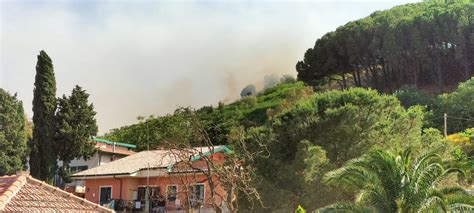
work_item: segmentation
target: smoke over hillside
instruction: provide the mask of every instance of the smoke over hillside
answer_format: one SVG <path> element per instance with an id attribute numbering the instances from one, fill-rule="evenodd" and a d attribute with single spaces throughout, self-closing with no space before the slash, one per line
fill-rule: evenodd
<path id="1" fill-rule="evenodd" d="M 70 88 L 77 84 L 86 89 L 97 111 L 97 118 L 100 132 L 136 122 L 137 115 L 160 115 L 171 112 L 179 105 L 197 107 L 214 104 L 220 101 L 229 102 L 239 98 L 241 89 L 250 83 L 255 83 L 258 89 L 264 87 L 263 77 L 273 73 L 278 75 L 287 74 L 296 75 L 295 64 L 303 55 L 305 50 L 321 35 L 348 21 L 363 17 L 375 10 L 391 7 L 397 3 L 348 3 L 342 4 L 320 3 L 213 3 L 205 4 L 189 3 L 143 2 L 112 2 L 102 1 L 95 3 L 88 1 L 33 2 L 9 1 L 1 3 L 1 59 L 0 86 L 18 95 L 23 102 L 27 113 L 31 117 L 31 104 L 37 51 L 44 49 L 53 59 L 59 96 L 71 93 Z"/>

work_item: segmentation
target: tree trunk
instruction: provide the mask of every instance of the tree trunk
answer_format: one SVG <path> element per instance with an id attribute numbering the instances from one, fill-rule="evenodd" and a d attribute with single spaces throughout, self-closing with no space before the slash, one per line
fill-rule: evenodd
<path id="1" fill-rule="evenodd" d="M 347 83 L 346 78 L 344 73 L 341 74 L 342 80 L 343 89 L 346 89 L 347 87 Z"/>

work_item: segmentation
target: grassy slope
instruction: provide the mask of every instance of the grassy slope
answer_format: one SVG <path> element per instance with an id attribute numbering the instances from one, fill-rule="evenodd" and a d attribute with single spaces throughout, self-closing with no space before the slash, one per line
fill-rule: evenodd
<path id="1" fill-rule="evenodd" d="M 254 123 L 257 125 L 260 125 L 267 120 L 267 109 L 273 108 L 279 105 L 287 96 L 288 91 L 292 90 L 296 90 L 305 88 L 304 82 L 297 82 L 295 83 L 280 84 L 272 88 L 266 90 L 256 95 L 255 98 L 251 97 L 247 97 L 224 106 L 222 109 L 214 111 L 216 116 L 221 117 L 225 120 L 226 119 L 237 119 L 241 122 Z"/>
<path id="2" fill-rule="evenodd" d="M 196 110 L 196 114 L 210 134 L 215 143 L 220 144 L 224 144 L 227 142 L 225 136 L 229 132 L 230 128 L 241 125 L 246 127 L 262 125 L 268 119 L 267 110 L 277 108 L 284 102 L 288 105 L 293 105 L 297 99 L 301 98 L 302 93 L 297 91 L 313 91 L 306 87 L 303 82 L 296 82 L 294 83 L 283 83 L 261 92 L 254 96 L 246 97 L 226 105 L 221 105 L 216 107 L 206 106 Z M 183 116 L 179 113 L 174 113 L 155 118 L 151 118 L 132 125 L 121 127 L 112 131 L 104 136 L 109 139 L 138 145 L 139 151 L 145 147 L 144 140 L 150 140 L 151 147 L 160 145 L 160 141 L 170 138 L 174 138 L 178 133 L 185 136 L 178 136 L 185 139 L 187 132 L 186 125 L 183 125 Z M 149 131 L 149 135 L 144 135 L 145 131 Z"/>

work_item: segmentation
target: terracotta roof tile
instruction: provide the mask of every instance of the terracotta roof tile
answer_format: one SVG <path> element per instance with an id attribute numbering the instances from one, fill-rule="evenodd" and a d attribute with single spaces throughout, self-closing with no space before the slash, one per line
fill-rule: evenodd
<path id="1" fill-rule="evenodd" d="M 113 210 L 108 209 L 64 191 L 33 178 L 30 176 L 22 173 L 21 175 L 0 177 L 0 212 L 80 212 L 113 212 Z"/>

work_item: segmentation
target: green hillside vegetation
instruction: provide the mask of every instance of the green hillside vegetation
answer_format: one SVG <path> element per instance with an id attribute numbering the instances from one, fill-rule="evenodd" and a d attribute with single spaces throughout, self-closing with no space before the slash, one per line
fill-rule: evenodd
<path id="1" fill-rule="evenodd" d="M 389 10 L 376 12 L 366 18 L 349 23 L 327 34 L 317 41 L 314 47 L 306 52 L 304 61 L 298 62 L 297 67 L 299 82 L 285 81 L 256 94 L 251 84 L 241 91 L 242 99 L 229 104 L 219 103 L 215 106 L 206 106 L 199 109 L 178 108 L 174 113 L 158 117 L 140 118 L 138 123 L 112 130 L 104 136 L 112 140 L 136 144 L 139 151 L 164 147 L 172 143 L 184 143 L 197 146 L 206 145 L 202 130 L 214 145 L 226 144 L 240 154 L 236 144 L 243 141 L 248 150 L 258 149 L 260 144 L 265 144 L 268 154 L 259 155 L 255 161 L 244 163 L 254 169 L 255 183 L 265 207 L 250 202 L 244 197 L 240 197 L 239 210 L 252 212 L 294 211 L 299 205 L 309 210 L 351 209 L 355 212 L 409 212 L 428 210 L 456 210 L 460 207 L 473 210 L 473 198 L 460 189 L 472 186 L 472 144 L 458 138 L 447 140 L 442 134 L 444 113 L 448 114 L 448 134 L 458 133 L 463 135 L 474 126 L 474 63 L 474 36 L 473 25 L 474 3 L 470 1 L 450 1 L 446 3 L 426 2 L 399 6 Z M 347 179 L 343 173 L 350 175 L 369 175 L 358 179 Z M 412 167 L 419 168 L 430 175 L 409 172 Z M 417 167 L 418 161 L 428 155 L 432 156 Z M 335 83 L 341 86 L 341 91 L 330 87 Z M 418 179 L 410 183 L 407 178 Z"/>
<path id="2" fill-rule="evenodd" d="M 425 127 L 434 127 L 440 129 L 444 129 L 443 117 L 446 112 L 448 116 L 448 126 L 447 131 L 449 134 L 459 132 L 474 126 L 474 78 L 472 78 L 465 82 L 461 82 L 457 88 L 452 93 L 445 93 L 438 95 L 432 95 L 416 89 L 412 87 L 404 87 L 394 93 L 405 107 L 415 106 L 416 105 L 425 106 L 428 112 L 425 124 Z"/>
<path id="3" fill-rule="evenodd" d="M 191 116 L 197 116 L 208 133 L 216 144 L 228 144 L 227 135 L 232 127 L 237 126 L 249 127 L 262 125 L 271 117 L 285 110 L 290 107 L 300 99 L 309 96 L 313 94 L 313 90 L 302 82 L 295 83 L 283 83 L 268 89 L 254 96 L 247 96 L 242 99 L 226 105 L 220 102 L 217 107 L 205 106 L 199 109 L 195 110 L 188 108 L 178 108 L 174 113 L 155 118 L 151 117 L 147 119 L 140 119 L 139 123 L 111 130 L 112 131 L 104 136 L 112 140 L 121 141 L 137 145 L 138 150 L 146 149 L 148 141 L 151 149 L 159 147 L 164 140 L 174 142 L 196 140 L 192 131 L 186 124 L 187 119 Z"/>
<path id="4" fill-rule="evenodd" d="M 199 124 L 206 130 L 214 144 L 226 144 L 232 147 L 233 140 L 245 140 L 250 148 L 258 142 L 266 145 L 270 155 L 259 158 L 253 166 L 256 167 L 257 185 L 267 209 L 256 209 L 252 211 L 264 211 L 281 209 L 290 210 L 300 204 L 309 209 L 314 209 L 328 205 L 338 201 L 351 201 L 357 192 L 341 186 L 330 185 L 323 180 L 325 173 L 342 166 L 352 159 L 357 158 L 374 149 L 384 149 L 395 153 L 410 148 L 416 154 L 431 148 L 437 148 L 444 159 L 452 159 L 465 167 L 473 163 L 463 151 L 464 147 L 449 143 L 444 140 L 439 129 L 427 127 L 437 127 L 438 119 L 432 120 L 433 116 L 445 106 L 456 106 L 456 109 L 467 109 L 471 111 L 452 109 L 453 114 L 464 113 L 458 116 L 474 116 L 471 103 L 460 98 L 445 98 L 469 94 L 474 94 L 474 78 L 461 84 L 455 92 L 437 96 L 428 96 L 433 99 L 430 103 L 445 99 L 454 100 L 448 103 L 443 102 L 428 106 L 424 104 L 425 98 L 419 103 L 418 95 L 411 95 L 404 91 L 399 91 L 396 95 L 382 94 L 373 89 L 356 88 L 315 92 L 301 82 L 280 84 L 254 96 L 248 96 L 228 105 L 220 103 L 217 107 L 206 106 L 195 111 L 189 108 L 179 108 L 175 113 L 159 117 L 142 120 L 136 124 L 113 130 L 107 137 L 114 140 L 137 144 L 140 150 L 146 149 L 146 141 L 150 140 L 150 150 L 171 143 L 189 142 L 195 145 L 204 145 L 200 138 L 195 136 L 196 122 L 190 119 L 197 119 Z M 453 183 L 470 180 L 471 176 L 459 179 L 454 175 L 448 179 Z M 470 128 L 474 124 L 467 122 L 463 124 L 457 124 L 456 128 Z M 246 206 L 245 198 L 240 205 Z M 410 103 L 404 106 L 400 101 Z"/>
<path id="5" fill-rule="evenodd" d="M 257 93 L 255 85 L 247 85 L 241 92 L 241 99 L 228 104 L 220 103 L 199 108 L 181 107 L 169 114 L 161 116 L 139 117 L 137 123 L 111 130 L 103 138 L 137 145 L 137 151 L 164 148 L 188 148 L 192 146 L 226 145 L 233 150 L 222 168 L 228 169 L 216 175 L 230 174 L 226 183 L 230 185 L 232 205 L 238 200 L 238 212 L 291 212 L 298 208 L 298 212 L 310 211 L 333 212 L 474 212 L 474 197 L 467 194 L 465 188 L 472 188 L 474 124 L 474 5 L 472 1 L 432 1 L 395 7 L 389 10 L 376 12 L 366 18 L 351 22 L 323 36 L 296 66 L 299 82 L 289 76 L 268 75 L 264 79 L 264 90 Z M 29 151 L 32 176 L 49 182 L 58 170 L 56 159 L 65 161 L 64 167 L 58 171 L 67 179 L 67 162 L 78 157 L 88 158 L 96 151 L 88 141 L 97 133 L 94 107 L 88 100 L 89 94 L 79 86 L 75 87 L 70 96 L 56 97 L 56 86 L 51 58 L 41 50 L 38 61 L 33 103 L 34 109 L 33 126 L 26 121 L 21 101 L 0 87 L 0 175 L 13 174 L 23 168 Z M 445 112 L 448 120 L 447 137 L 443 136 Z M 340 86 L 340 90 L 334 88 L 335 83 Z"/>
<path id="6" fill-rule="evenodd" d="M 471 0 L 465 1 L 434 1 L 398 6 L 388 10 L 374 12 L 368 17 L 348 23 L 325 35 L 316 41 L 314 47 L 307 50 L 302 61 L 297 62 L 298 79 L 303 81 L 312 86 L 319 86 L 331 83 L 336 83 L 342 88 L 353 86 L 371 87 L 383 92 L 391 92 L 405 85 L 413 86 L 437 93 L 449 91 L 461 81 L 465 81 L 474 74 L 474 2 Z"/>

